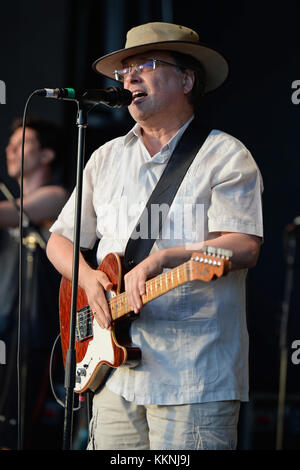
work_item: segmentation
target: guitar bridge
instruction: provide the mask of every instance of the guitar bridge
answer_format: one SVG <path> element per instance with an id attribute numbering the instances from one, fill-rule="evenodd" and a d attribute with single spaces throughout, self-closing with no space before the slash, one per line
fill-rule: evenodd
<path id="1" fill-rule="evenodd" d="M 89 307 L 83 307 L 83 308 L 77 311 L 76 314 L 76 341 L 79 342 L 91 337 L 93 337 L 93 330 L 92 315 Z"/>

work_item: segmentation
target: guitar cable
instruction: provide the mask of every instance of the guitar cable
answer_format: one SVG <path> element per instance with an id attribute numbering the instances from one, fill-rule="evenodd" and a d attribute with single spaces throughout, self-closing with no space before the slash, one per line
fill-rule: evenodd
<path id="1" fill-rule="evenodd" d="M 52 375 L 52 367 L 55 348 L 58 341 L 61 335 L 59 332 L 53 344 L 50 357 L 49 366 L 49 379 L 52 392 L 53 395 L 57 403 L 65 409 L 65 405 L 62 400 L 59 399 L 55 392 L 54 387 Z M 78 401 L 79 405 L 72 410 L 75 412 L 81 410 L 84 406 L 85 400 L 86 402 L 84 394 L 79 394 Z M 90 402 L 87 402 L 87 418 L 89 422 L 89 403 Z M 89 426 L 88 424 L 87 429 L 88 434 L 87 438 L 88 442 L 90 439 L 90 431 Z"/>
<path id="2" fill-rule="evenodd" d="M 59 399 L 54 389 L 52 374 L 52 368 L 54 353 L 56 345 L 61 335 L 59 332 L 53 344 L 50 357 L 49 368 L 49 377 L 51 389 L 54 397 L 57 403 L 64 408 L 66 406 L 65 405 L 62 400 Z M 73 411 L 77 411 L 81 409 L 82 407 L 81 403 L 83 403 L 82 396 L 83 395 L 79 395 L 79 406 L 73 409 Z"/>

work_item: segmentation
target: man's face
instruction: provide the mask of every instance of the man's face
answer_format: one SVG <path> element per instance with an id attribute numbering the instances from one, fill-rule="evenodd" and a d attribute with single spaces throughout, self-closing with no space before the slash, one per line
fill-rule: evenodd
<path id="1" fill-rule="evenodd" d="M 41 166 L 42 151 L 38 140 L 36 131 L 30 128 L 26 128 L 25 136 L 24 155 L 24 175 L 28 175 L 35 172 Z M 7 168 L 9 176 L 13 178 L 18 179 L 20 175 L 21 169 L 22 134 L 22 128 L 20 127 L 14 131 L 10 138 L 9 142 L 6 148 Z"/>
<path id="2" fill-rule="evenodd" d="M 158 62 L 156 70 L 149 70 L 140 72 L 136 71 L 133 67 L 131 72 L 126 75 L 124 79 L 124 88 L 129 89 L 132 93 L 139 92 L 144 94 L 137 97 L 133 97 L 133 101 L 128 108 L 130 113 L 135 121 L 140 122 L 159 117 L 161 120 L 164 116 L 170 118 L 173 113 L 180 112 L 183 101 L 186 99 L 184 91 L 184 74 L 176 67 Z M 169 53 L 162 51 L 153 51 L 137 55 L 129 58 L 123 63 L 124 67 L 131 65 L 146 63 L 148 59 L 160 59 L 175 65 L 175 61 Z"/>

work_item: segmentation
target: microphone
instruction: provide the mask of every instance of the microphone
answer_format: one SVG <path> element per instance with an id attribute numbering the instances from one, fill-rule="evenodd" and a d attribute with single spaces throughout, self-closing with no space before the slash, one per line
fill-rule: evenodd
<path id="1" fill-rule="evenodd" d="M 115 87 L 111 87 L 106 89 L 78 90 L 71 88 L 59 88 L 51 89 L 47 88 L 36 90 L 36 94 L 42 97 L 66 100 L 76 101 L 93 106 L 95 106 L 101 103 L 111 107 L 116 107 L 118 108 L 130 105 L 132 101 L 132 93 L 126 89 Z"/>

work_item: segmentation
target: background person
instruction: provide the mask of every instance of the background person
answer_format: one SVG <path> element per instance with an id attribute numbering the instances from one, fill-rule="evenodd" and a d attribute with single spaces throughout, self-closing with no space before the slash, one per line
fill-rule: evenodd
<path id="1" fill-rule="evenodd" d="M 58 293 L 60 277 L 47 258 L 45 251 L 46 243 L 49 237 L 49 228 L 66 201 L 69 194 L 63 185 L 63 144 L 61 131 L 56 125 L 33 116 L 28 116 L 26 123 L 24 154 L 24 175 L 23 184 L 24 194 L 23 207 L 30 224 L 24 230 L 24 258 L 23 301 L 21 335 L 21 395 L 24 408 L 24 448 L 47 448 L 57 444 L 58 426 L 61 427 L 61 416 L 52 399 L 49 386 L 49 361 L 51 348 L 59 331 L 58 310 Z M 16 371 L 18 340 L 17 336 L 19 295 L 18 285 L 19 277 L 19 212 L 17 207 L 19 200 L 5 200 L 0 201 L 0 261 L 2 268 L 0 283 L 0 338 L 5 342 L 7 349 L 7 364 L 1 366 L 0 373 L 1 386 L 0 399 L 0 447 L 17 448 L 17 380 Z M 12 125 L 12 132 L 6 150 L 7 171 L 9 176 L 20 184 L 22 135 L 22 119 L 17 118 Z"/>

